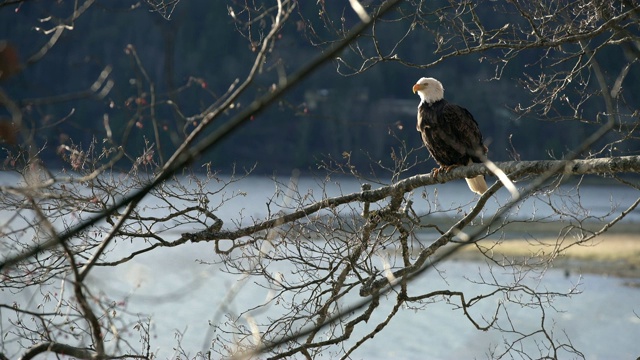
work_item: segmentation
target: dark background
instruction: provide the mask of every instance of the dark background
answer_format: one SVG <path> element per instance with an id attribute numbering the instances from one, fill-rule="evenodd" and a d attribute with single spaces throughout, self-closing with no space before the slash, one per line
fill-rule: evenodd
<path id="1" fill-rule="evenodd" d="M 175 148 L 175 142 L 184 136 L 183 125 L 171 106 L 161 103 L 169 99 L 177 103 L 185 116 L 196 115 L 223 95 L 235 79 L 244 79 L 256 57 L 246 31 L 232 20 L 227 7 L 234 2 L 193 0 L 179 2 L 169 21 L 153 11 L 144 3 L 100 0 L 74 22 L 72 31 L 65 31 L 55 46 L 39 61 L 28 65 L 18 74 L 0 84 L 6 93 L 22 107 L 27 126 L 32 129 L 35 143 L 46 149 L 39 155 L 48 166 L 66 166 L 56 149 L 62 143 L 86 150 L 95 139 L 98 149 L 105 135 L 103 119 L 107 113 L 116 140 L 134 117 L 136 124 L 125 145 L 131 162 L 154 138 L 148 111 L 136 119 L 136 107 L 131 101 L 139 96 L 137 84 L 148 90 L 148 85 L 126 49 L 129 44 L 133 45 L 157 93 L 156 116 L 161 125 L 162 151 L 166 159 Z M 376 163 L 393 164 L 391 152 L 399 153 L 405 142 L 407 150 L 423 146 L 415 127 L 415 113 L 419 98 L 410 91 L 419 77 L 431 76 L 443 81 L 446 98 L 467 108 L 479 123 L 494 161 L 512 160 L 514 148 L 521 160 L 547 159 L 561 156 L 596 129 L 597 125 L 576 121 L 551 121 L 528 115 L 522 117 L 511 110 L 519 104 L 529 104 L 533 96 L 518 82 L 524 75 L 535 76 L 544 68 L 529 65 L 545 54 L 544 49 L 532 49 L 510 61 L 499 80 L 489 80 L 495 75 L 495 64 L 484 60 L 488 56 L 500 57 L 500 53 L 455 57 L 429 69 L 417 69 L 390 62 L 383 62 L 358 75 L 342 76 L 337 71 L 338 61 L 326 65 L 262 114 L 253 119 L 202 157 L 200 163 L 211 162 L 213 169 L 228 171 L 234 166 L 240 169 L 256 166 L 256 173 L 286 173 L 292 170 L 313 171 L 321 164 L 346 161 L 343 154 L 350 153 L 350 163 L 363 172 L 376 171 Z M 318 36 L 332 37 L 319 16 L 316 1 L 300 2 L 300 9 L 288 20 L 261 74 L 235 107 L 216 120 L 217 125 L 225 121 L 277 82 L 278 70 L 290 74 L 328 45 L 317 44 Z M 51 28 L 50 24 L 37 21 L 52 14 L 67 18 L 72 11 L 73 1 L 28 1 L 19 5 L 0 7 L 0 37 L 15 46 L 23 63 L 50 39 L 33 27 Z M 397 50 L 408 61 L 425 63 L 434 59 L 432 34 L 419 29 L 412 32 Z M 107 64 L 111 65 L 114 87 L 105 98 L 80 97 L 72 100 L 50 101 L 46 99 L 87 90 Z M 624 59 L 621 52 L 613 50 L 600 60 L 607 76 L 615 78 Z M 407 24 L 390 24 L 377 34 L 391 45 L 406 32 Z M 354 16 L 345 1 L 327 8 L 335 18 Z M 610 155 L 636 153 L 640 148 L 636 141 L 621 146 Z M 435 164 L 431 160 L 412 169 L 409 173 L 429 171 Z M 411 155 L 409 160 L 425 160 L 429 153 L 424 148 Z M 639 75 L 634 66 L 624 83 L 638 83 Z M 595 101 L 585 107 L 596 113 L 605 105 Z M 358 63 L 353 54 L 346 51 L 343 58 Z M 492 9 L 486 5 L 485 13 L 490 22 Z M 125 169 L 131 164 L 124 160 L 117 165 Z M 12 145 L 4 144 L 4 151 L 15 151 Z M 602 143 L 610 143 L 615 135 L 610 135 Z M 252 33 L 259 40 L 260 28 Z M 0 109 L 0 114 L 7 116 L 6 109 Z M 187 123 L 186 132 L 194 127 Z M 505 22 L 496 16 L 496 23 Z M 61 122 L 73 110 L 74 114 Z"/>

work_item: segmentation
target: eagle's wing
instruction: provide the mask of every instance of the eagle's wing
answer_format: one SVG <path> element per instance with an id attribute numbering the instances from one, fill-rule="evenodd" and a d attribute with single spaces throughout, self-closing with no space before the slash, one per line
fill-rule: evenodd
<path id="1" fill-rule="evenodd" d="M 483 143 L 482 136 L 478 124 L 469 111 L 457 105 L 448 103 L 443 109 L 442 115 L 445 124 L 448 141 L 452 147 L 462 155 L 467 155 L 471 158 L 473 162 L 482 162 L 481 156 L 486 154 L 487 150 Z"/>

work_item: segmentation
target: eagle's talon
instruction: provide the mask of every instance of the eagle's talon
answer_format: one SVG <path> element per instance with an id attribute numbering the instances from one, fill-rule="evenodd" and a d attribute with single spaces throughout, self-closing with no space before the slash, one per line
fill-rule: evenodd
<path id="1" fill-rule="evenodd" d="M 457 165 L 451 165 L 449 166 L 445 166 L 443 169 L 445 173 L 447 173 L 451 170 L 459 166 Z"/>
<path id="2" fill-rule="evenodd" d="M 446 174 L 447 173 L 451 170 L 457 167 L 459 165 L 451 165 L 449 166 L 441 166 L 438 168 L 433 168 L 431 172 L 432 177 L 437 177 L 442 173 Z"/>

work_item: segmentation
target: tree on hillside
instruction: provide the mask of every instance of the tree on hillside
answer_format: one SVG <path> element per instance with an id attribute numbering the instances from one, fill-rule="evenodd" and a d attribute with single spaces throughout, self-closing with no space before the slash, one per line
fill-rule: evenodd
<path id="1" fill-rule="evenodd" d="M 191 91 L 210 94 L 211 85 L 193 76 L 186 85 L 166 92 L 157 91 L 151 66 L 132 44 L 124 50 L 136 74 L 126 86 L 114 80 L 119 69 L 105 64 L 82 92 L 33 100 L 16 98 L 8 84 L 10 77 L 44 63 L 62 34 L 83 31 L 74 25 L 104 3 L 92 0 L 58 2 L 68 6 L 48 9 L 52 16 L 32 19 L 41 44 L 20 64 L 13 44 L 0 43 L 0 103 L 4 109 L 0 135 L 4 142 L 4 168 L 17 176 L 0 187 L 1 233 L 0 358 L 32 358 L 45 352 L 85 359 L 114 358 L 274 358 L 335 356 L 346 358 L 384 332 L 402 309 L 415 310 L 417 314 L 443 303 L 467 320 L 469 328 L 500 333 L 503 343 L 486 345 L 488 357 L 557 358 L 569 355 L 584 357 L 562 330 L 553 327 L 554 299 L 578 294 L 575 287 L 562 291 L 534 285 L 562 252 L 571 247 L 590 244 L 634 211 L 640 201 L 640 195 L 622 210 L 613 205 L 606 215 L 596 215 L 580 201 L 584 176 L 603 178 L 636 190 L 639 186 L 624 175 L 639 173 L 637 95 L 629 85 L 637 74 L 640 38 L 638 4 L 634 1 L 611 2 L 580 0 L 563 3 L 520 1 L 407 1 L 364 2 L 228 1 L 229 30 L 241 33 L 254 54 L 254 61 L 232 84 L 216 84 L 227 91 L 213 94 L 203 110 L 188 107 L 180 95 Z M 391 150 L 392 166 L 372 157 L 369 172 L 350 164 L 351 148 L 337 158 L 329 156 L 320 165 L 319 192 L 302 188 L 295 173 L 288 182 L 275 180 L 276 190 L 262 204 L 246 203 L 230 222 L 221 216 L 234 200 L 247 196 L 250 168 L 223 177 L 214 164 L 198 162 L 201 156 L 275 104 L 286 103 L 286 92 L 333 60 L 340 74 L 366 78 L 371 69 L 395 63 L 425 71 L 463 56 L 476 56 L 492 69 L 488 84 L 499 83 L 510 66 L 519 67 L 517 80 L 530 99 L 513 109 L 523 122 L 535 117 L 557 124 L 570 121 L 584 125 L 584 137 L 568 133 L 565 151 L 551 159 L 518 162 L 518 145 L 508 142 L 515 160 L 460 167 L 438 175 L 402 176 L 406 170 L 421 165 L 428 152 L 399 145 Z M 211 253 L 196 259 L 205 271 L 217 269 L 235 276 L 215 310 L 210 303 L 200 320 L 209 324 L 209 331 L 201 336 L 203 348 L 185 348 L 182 330 L 194 324 L 178 323 L 174 345 L 155 341 L 156 325 L 162 315 L 151 298 L 146 313 L 132 312 L 127 305 L 139 294 L 111 288 L 105 279 L 118 277 L 122 268 L 145 257 L 197 246 L 207 242 Z M 38 133 L 74 117 L 74 110 L 50 124 L 30 121 L 43 108 L 60 106 L 70 97 L 102 102 L 128 116 L 117 125 L 108 111 L 102 116 L 103 136 L 86 145 L 69 139 L 57 149 L 66 166 L 60 171 L 46 167 L 39 154 L 48 144 L 39 142 Z M 466 279 L 477 287 L 471 294 L 446 285 L 428 290 L 415 285 L 422 279 L 439 280 L 438 267 L 463 246 L 484 255 L 483 267 Z M 492 252 L 513 228 L 541 224 L 555 232 L 551 244 L 529 236 L 528 241 L 543 246 L 543 251 L 519 262 Z M 494 180 L 486 193 L 461 206 L 438 197 L 438 184 L 482 174 Z M 285 27 L 300 29 L 315 50 L 313 59 L 285 58 L 278 46 Z M 327 190 L 338 176 L 350 175 L 362 185 L 360 191 L 329 196 Z M 156 16 L 170 18 L 179 1 L 147 1 Z M 236 298 L 243 286 L 261 286 L 267 298 L 243 302 Z M 524 308 L 536 313 L 540 321 L 533 326 L 511 321 L 513 315 Z M 550 210 L 546 215 L 517 213 L 523 202 L 535 200 Z M 180 126 L 166 130 L 157 113 L 167 106 Z M 111 103 L 109 93 L 134 93 L 119 103 Z M 21 5 L 22 1 L 1 1 L 0 12 Z M 176 299 L 170 315 L 179 323 L 180 299 Z M 173 141 L 176 150 L 165 158 L 160 150 Z M 560 185 L 569 177 L 577 179 L 568 191 Z M 497 194 L 504 187 L 511 198 L 502 202 Z M 256 83 L 271 80 L 269 88 L 256 90 Z M 122 162 L 128 165 L 128 172 L 117 172 Z M 151 130 L 147 134 L 134 131 L 142 126 Z M 178 292 L 188 295 L 189 283 Z M 279 65 L 296 63 L 294 70 Z"/>

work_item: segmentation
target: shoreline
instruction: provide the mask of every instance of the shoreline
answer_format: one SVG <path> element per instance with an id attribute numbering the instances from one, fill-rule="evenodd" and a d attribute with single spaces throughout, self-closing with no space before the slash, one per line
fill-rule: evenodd
<path id="1" fill-rule="evenodd" d="M 568 238 L 560 242 L 560 248 L 569 246 L 551 260 L 548 255 L 558 247 L 558 238 L 547 235 L 529 239 L 514 238 L 497 241 L 484 239 L 478 242 L 478 246 L 466 246 L 452 256 L 451 261 L 485 261 L 487 256 L 478 249 L 482 249 L 495 260 L 503 260 L 512 263 L 521 263 L 534 261 L 538 263 L 553 261 L 548 265 L 552 268 L 564 270 L 567 275 L 573 273 L 603 275 L 627 279 L 630 286 L 640 287 L 640 238 L 639 234 L 629 233 L 607 232 L 583 244 L 571 245 L 572 241 Z"/>

